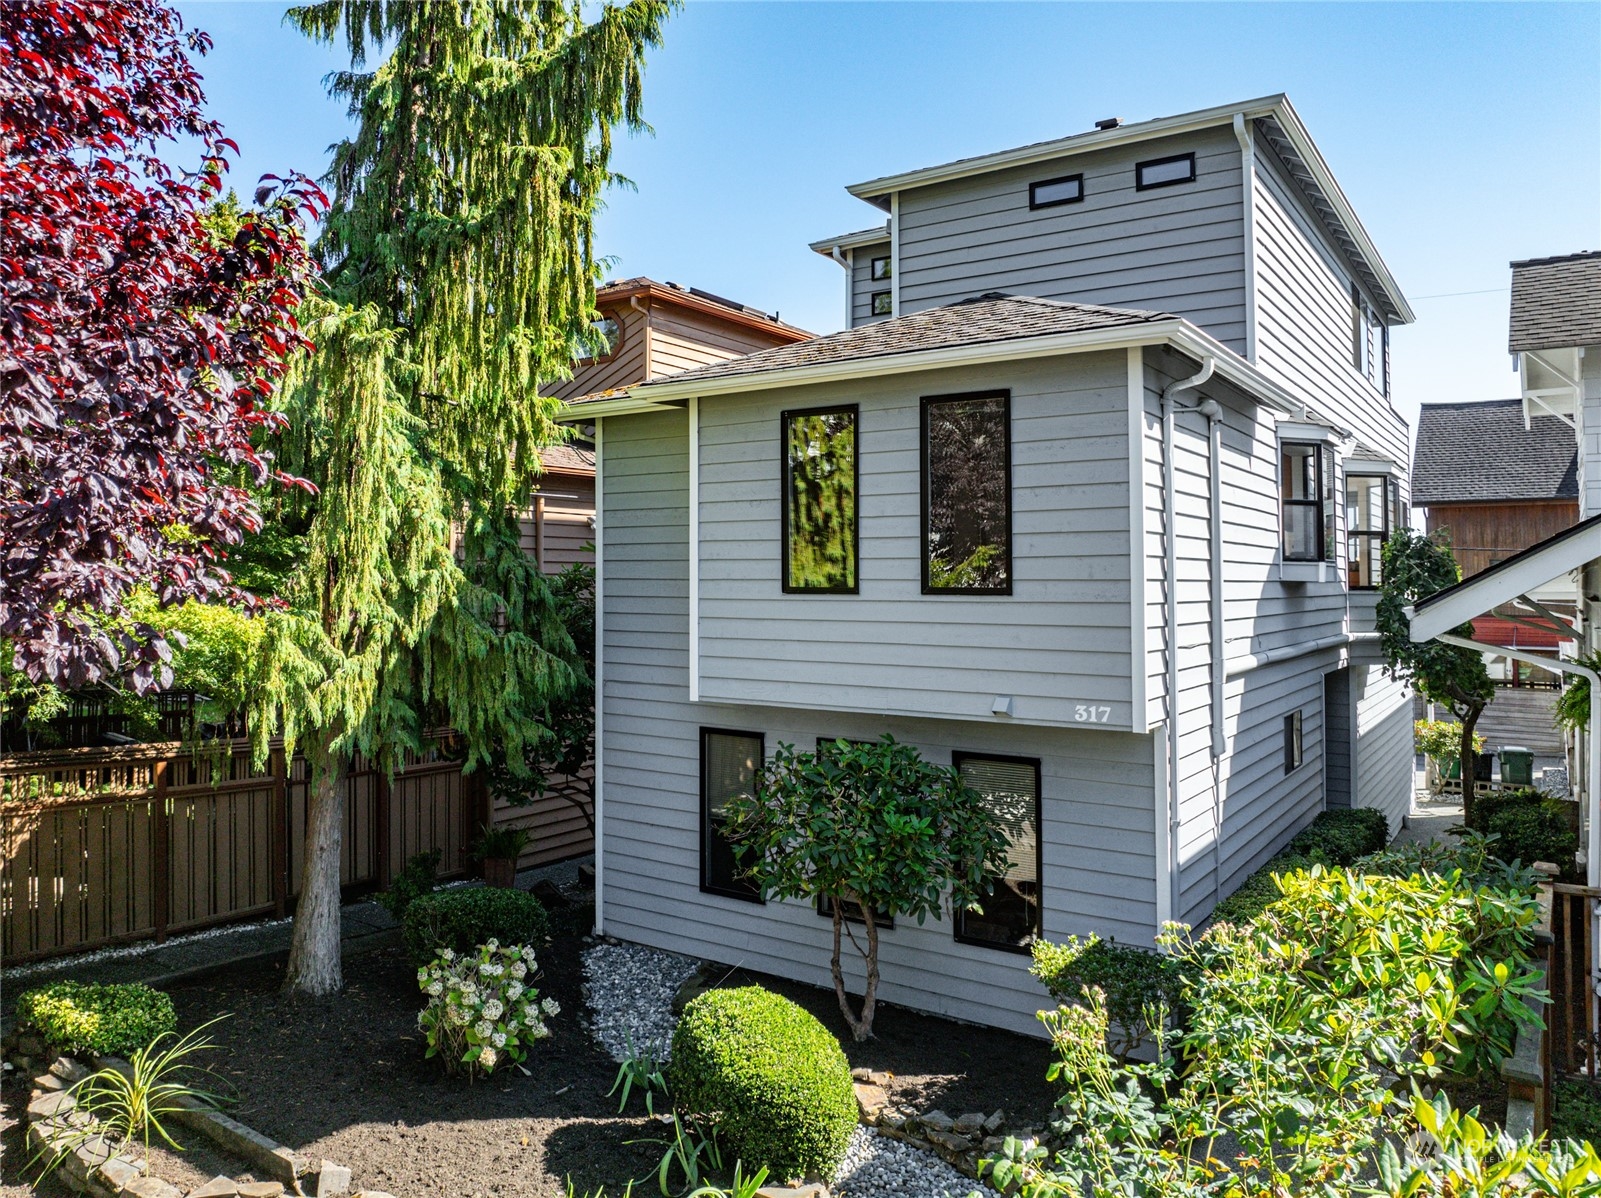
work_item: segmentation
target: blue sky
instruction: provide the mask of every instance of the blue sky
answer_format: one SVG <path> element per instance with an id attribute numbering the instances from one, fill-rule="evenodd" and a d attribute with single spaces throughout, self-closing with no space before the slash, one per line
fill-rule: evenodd
<path id="1" fill-rule="evenodd" d="M 613 164 L 639 188 L 614 192 L 598 227 L 599 250 L 617 260 L 614 273 L 675 281 L 739 299 L 821 333 L 843 324 L 843 272 L 805 248 L 808 240 L 881 222 L 882 214 L 845 194 L 844 185 L 882 174 L 1086 130 L 1101 116 L 1137 120 L 1287 91 L 1420 317 L 1393 337 L 1397 405 L 1411 418 L 1419 402 L 1506 397 L 1516 391 L 1506 347 L 1508 260 L 1601 247 L 1601 3 L 1572 4 L 752 3 L 689 0 L 648 62 L 645 109 L 655 135 L 620 138 Z M 347 129 L 343 108 L 323 94 L 321 78 L 344 59 L 282 26 L 279 4 L 182 2 L 187 21 L 212 33 L 216 47 L 202 63 L 212 113 L 243 148 L 232 179 L 243 195 L 263 171 L 323 171 L 327 146 Z"/>

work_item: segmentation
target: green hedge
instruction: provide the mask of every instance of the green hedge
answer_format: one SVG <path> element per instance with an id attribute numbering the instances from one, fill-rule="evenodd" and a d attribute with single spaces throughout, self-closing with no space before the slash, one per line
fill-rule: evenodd
<path id="1" fill-rule="evenodd" d="M 1032 945 L 1032 971 L 1058 1003 L 1080 1003 L 1087 988 L 1101 989 L 1109 1017 L 1122 1030 L 1118 1049 L 1126 1054 L 1138 1047 L 1153 1030 L 1146 1022 L 1147 1009 L 1154 1007 L 1175 1011 L 1181 1003 L 1181 978 L 1177 961 L 1171 956 L 1140 947 L 1119 944 L 1092 935 L 1082 940 L 1075 936 L 1060 944 L 1041 940 Z"/>
<path id="2" fill-rule="evenodd" d="M 1389 842 L 1388 824 L 1383 814 L 1375 809 L 1336 809 L 1323 812 L 1291 840 L 1287 847 L 1244 881 L 1234 892 L 1215 907 L 1212 916 L 1214 922 L 1246 923 L 1281 896 L 1273 877 L 1320 864 L 1328 867 L 1348 867 L 1365 856 L 1383 849 Z"/>
<path id="3" fill-rule="evenodd" d="M 143 984 L 91 984 L 63 981 L 25 992 L 17 999 L 16 1016 L 19 1024 L 35 1030 L 53 1048 L 69 1051 L 127 1056 L 177 1028 L 176 1015 L 170 997 Z"/>
<path id="4" fill-rule="evenodd" d="M 501 945 L 543 945 L 549 934 L 549 917 L 539 900 L 527 892 L 504 888 L 473 887 L 427 893 L 416 898 L 405 909 L 401 927 L 408 953 L 419 966 L 433 962 L 441 948 L 449 948 L 458 953 L 467 953 L 495 938 Z"/>
<path id="5" fill-rule="evenodd" d="M 1538 860 L 1558 865 L 1563 881 L 1576 881 L 1580 877 L 1575 857 L 1579 842 L 1569 818 L 1569 805 L 1564 801 L 1533 788 L 1476 793 L 1473 819 L 1467 823 L 1470 830 L 1495 837 L 1491 849 L 1501 860 L 1531 865 Z"/>
<path id="6" fill-rule="evenodd" d="M 836 1038 L 814 1017 L 789 1000 L 758 987 L 707 991 L 687 1004 L 673 1036 L 668 1081 L 676 1105 L 688 1113 L 713 1119 L 730 1152 L 750 1170 L 765 1166 L 775 1180 L 812 1177 L 831 1180 L 858 1120 L 849 1064 Z"/>

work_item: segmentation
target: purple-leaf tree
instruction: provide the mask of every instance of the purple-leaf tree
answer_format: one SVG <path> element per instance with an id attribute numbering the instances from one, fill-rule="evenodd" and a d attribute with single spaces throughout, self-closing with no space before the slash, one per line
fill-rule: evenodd
<path id="1" fill-rule="evenodd" d="M 306 345 L 293 317 L 313 269 L 296 217 L 319 215 L 323 195 L 305 178 L 269 179 L 252 208 L 223 233 L 203 220 L 208 203 L 218 200 L 231 143 L 202 113 L 203 93 L 189 54 L 206 52 L 210 42 L 157 0 L 59 0 L 7 6 L 0 28 L 0 632 L 28 677 L 72 688 L 115 677 L 140 692 L 165 681 L 170 650 L 153 627 L 108 623 L 132 588 L 149 585 L 164 603 L 231 596 L 225 551 L 261 521 L 248 489 L 276 476 L 257 435 L 281 420 L 262 406 L 289 355 Z M 202 162 L 194 175 L 174 175 L 157 151 L 180 136 L 199 139 Z"/>

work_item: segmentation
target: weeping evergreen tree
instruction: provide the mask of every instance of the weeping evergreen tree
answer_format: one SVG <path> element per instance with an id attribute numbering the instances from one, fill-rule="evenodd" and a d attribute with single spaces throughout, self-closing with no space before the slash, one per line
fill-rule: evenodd
<path id="1" fill-rule="evenodd" d="M 307 754 L 311 786 L 304 869 L 286 981 L 293 990 L 324 995 L 341 987 L 339 896 L 344 771 L 357 752 L 391 769 L 437 725 L 456 730 L 470 771 L 498 750 L 515 766 L 550 734 L 546 714 L 578 681 L 576 655 L 548 586 L 519 546 L 517 520 L 538 470 L 538 450 L 560 439 L 557 402 L 538 395 L 539 382 L 565 376 L 576 351 L 589 346 L 594 309 L 593 221 L 607 183 L 613 126 L 641 127 L 642 60 L 658 39 L 672 0 L 635 0 L 583 21 L 578 0 L 330 0 L 289 10 L 289 20 L 314 39 L 347 45 L 353 68 L 332 78 L 331 91 L 348 101 L 359 130 L 336 148 L 326 183 L 333 202 L 317 247 L 326 288 L 299 313 L 316 350 L 296 361 L 279 392 L 291 428 L 278 447 L 280 466 L 316 487 L 278 499 L 277 522 L 304 534 L 304 549 L 281 610 L 269 615 L 263 637 L 265 687 L 252 704 L 257 755 L 276 731 Z"/>

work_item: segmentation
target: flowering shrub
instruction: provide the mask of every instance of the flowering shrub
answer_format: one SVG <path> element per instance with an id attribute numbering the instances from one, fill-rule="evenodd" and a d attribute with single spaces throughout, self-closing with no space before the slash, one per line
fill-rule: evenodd
<path id="1" fill-rule="evenodd" d="M 473 952 L 459 955 L 445 947 L 431 964 L 418 969 L 419 986 L 429 999 L 417 1022 L 427 1038 L 427 1057 L 441 1056 L 448 1071 L 486 1076 L 507 1061 L 522 1062 L 529 1043 L 551 1035 L 546 1020 L 559 1014 L 560 1008 L 553 998 L 540 999 L 537 991 L 530 983 L 535 972 L 535 949 L 528 945 L 502 947 L 493 938 Z"/>

